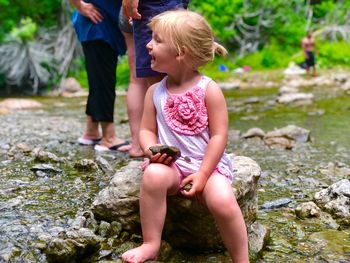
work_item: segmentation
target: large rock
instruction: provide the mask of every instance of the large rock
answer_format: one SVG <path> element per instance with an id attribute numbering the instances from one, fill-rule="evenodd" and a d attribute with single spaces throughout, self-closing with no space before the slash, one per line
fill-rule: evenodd
<path id="1" fill-rule="evenodd" d="M 200 204 L 196 200 L 190 199 L 186 199 L 179 195 L 168 198 L 168 212 L 164 232 L 164 239 L 173 246 L 177 247 L 201 251 L 211 249 L 222 248 L 221 240 L 213 219 L 206 207 Z M 140 234 L 139 207 L 139 186 L 142 174 L 139 168 L 140 162 L 133 161 L 127 166 L 117 172 L 108 186 L 100 192 L 92 205 L 92 211 L 98 219 L 109 222 L 115 220 L 119 221 L 122 225 L 123 229 L 133 233 Z M 261 170 L 258 164 L 250 158 L 241 156 L 236 156 L 232 158 L 234 166 L 234 174 L 235 180 L 232 187 L 244 216 L 248 229 L 255 228 L 252 225 L 256 220 L 258 206 L 257 201 L 257 183 L 260 176 Z"/>
<path id="2" fill-rule="evenodd" d="M 243 136 L 241 137 L 246 138 L 244 139 L 259 137 L 257 138 L 263 139 L 265 136 L 266 135 L 264 131 L 260 128 L 255 127 L 250 129 L 245 133 L 241 135 Z"/>
<path id="3" fill-rule="evenodd" d="M 273 147 L 278 146 L 290 149 L 294 147 L 295 142 L 306 142 L 310 140 L 310 131 L 306 129 L 293 125 L 287 125 L 285 127 L 271 131 L 266 134 L 264 138 L 264 142 L 269 146 Z"/>
<path id="4" fill-rule="evenodd" d="M 298 217 L 302 219 L 313 217 L 320 217 L 321 211 L 320 209 L 314 202 L 310 201 L 308 202 L 306 202 L 299 205 L 295 208 L 295 212 Z"/>
<path id="5" fill-rule="evenodd" d="M 68 228 L 70 229 L 59 231 L 54 235 L 47 234 L 39 238 L 43 244 L 38 243 L 37 247 L 44 252 L 49 262 L 60 263 L 64 263 L 75 262 L 83 256 L 87 254 L 91 254 L 96 251 L 100 248 L 100 243 L 102 239 L 94 234 L 90 229 L 84 228 L 74 229 L 76 228 Z"/>
<path id="6" fill-rule="evenodd" d="M 9 98 L 0 102 L 0 108 L 4 108 L 10 110 L 18 110 L 36 108 L 41 108 L 42 106 L 43 105 L 39 102 L 35 100 L 31 99 L 23 99 L 13 98 Z"/>
<path id="7" fill-rule="evenodd" d="M 314 195 L 314 200 L 317 205 L 324 210 L 329 213 L 334 217 L 343 219 L 344 222 L 350 223 L 350 205 L 349 207 L 350 199 L 350 181 L 346 178 L 335 183 L 327 188 L 322 190 L 318 192 Z"/>
<path id="8" fill-rule="evenodd" d="M 297 93 L 299 92 L 298 88 L 293 86 L 282 86 L 281 88 L 280 86 L 279 93 L 281 95 L 286 94 Z"/>
<path id="9" fill-rule="evenodd" d="M 70 77 L 69 78 L 63 79 L 60 84 L 58 89 L 56 89 L 49 93 L 49 96 L 59 96 L 68 98 L 77 97 L 83 97 L 88 95 L 88 91 L 82 88 L 78 81 L 74 78 Z"/>
<path id="10" fill-rule="evenodd" d="M 266 134 L 265 138 L 278 137 L 283 137 L 299 142 L 306 142 L 310 140 L 310 131 L 301 127 L 300 127 L 293 125 L 287 125 L 287 126 L 271 131 Z"/>
<path id="11" fill-rule="evenodd" d="M 314 95 L 310 93 L 303 93 L 297 92 L 299 93 L 285 93 L 281 95 L 277 98 L 277 102 L 283 104 L 289 104 L 298 102 L 298 104 L 302 104 L 304 105 L 311 104 L 313 99 L 314 99 Z"/>

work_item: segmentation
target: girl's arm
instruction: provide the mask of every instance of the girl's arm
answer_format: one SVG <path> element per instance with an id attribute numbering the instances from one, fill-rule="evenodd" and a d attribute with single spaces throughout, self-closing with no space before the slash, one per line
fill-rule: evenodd
<path id="1" fill-rule="evenodd" d="M 227 143 L 228 133 L 228 116 L 226 102 L 223 94 L 219 86 L 213 81 L 208 84 L 206 92 L 205 102 L 206 104 L 208 115 L 208 122 L 210 138 L 208 144 L 204 157 L 198 172 L 185 178 L 181 184 L 180 187 L 192 182 L 192 187 L 190 191 L 182 191 L 183 194 L 187 196 L 193 196 L 197 192 L 203 191 L 208 178 L 212 174 L 223 155 Z"/>
<path id="2" fill-rule="evenodd" d="M 145 97 L 143 114 L 140 129 L 139 137 L 140 145 L 144 153 L 150 160 L 150 162 L 162 163 L 166 165 L 170 165 L 172 161 L 172 157 L 165 155 L 167 154 L 162 154 L 158 153 L 154 155 L 152 153 L 149 149 L 150 146 L 158 145 L 158 137 L 156 115 L 156 110 L 154 106 L 153 100 L 153 96 L 155 88 L 158 84 L 158 82 L 149 88 L 147 92 Z"/>
<path id="3" fill-rule="evenodd" d="M 150 156 L 150 154 L 149 147 L 157 144 L 158 143 L 157 138 L 157 129 L 156 114 L 156 110 L 153 103 L 153 98 L 154 90 L 157 84 L 153 84 L 147 91 L 145 97 L 144 105 L 143 114 L 140 127 L 139 137 L 140 145 L 142 149 L 146 156 Z"/>

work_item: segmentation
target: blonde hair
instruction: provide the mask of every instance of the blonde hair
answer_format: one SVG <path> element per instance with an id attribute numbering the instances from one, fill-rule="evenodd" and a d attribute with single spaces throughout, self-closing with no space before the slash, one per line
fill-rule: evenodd
<path id="1" fill-rule="evenodd" d="M 148 25 L 153 31 L 160 31 L 167 39 L 176 51 L 181 54 L 183 48 L 186 48 L 193 59 L 192 63 L 191 63 L 194 68 L 204 65 L 213 60 L 216 54 L 223 56 L 227 55 L 227 50 L 221 45 L 215 42 L 212 30 L 205 18 L 199 14 L 188 10 L 179 9 L 165 12 L 153 17 Z"/>

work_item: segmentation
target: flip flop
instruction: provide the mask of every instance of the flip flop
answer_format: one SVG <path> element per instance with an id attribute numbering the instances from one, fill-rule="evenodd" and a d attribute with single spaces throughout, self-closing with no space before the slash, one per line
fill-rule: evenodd
<path id="1" fill-rule="evenodd" d="M 77 142 L 81 145 L 94 145 L 98 144 L 101 140 L 101 138 L 97 139 L 86 139 L 82 137 L 81 137 L 77 139 Z"/>
<path id="2" fill-rule="evenodd" d="M 124 146 L 130 145 L 130 143 L 129 141 L 125 141 L 125 142 L 115 145 L 112 146 L 108 148 L 108 147 L 97 144 L 95 145 L 94 149 L 98 152 L 127 152 L 129 151 L 121 151 L 118 149 Z"/>

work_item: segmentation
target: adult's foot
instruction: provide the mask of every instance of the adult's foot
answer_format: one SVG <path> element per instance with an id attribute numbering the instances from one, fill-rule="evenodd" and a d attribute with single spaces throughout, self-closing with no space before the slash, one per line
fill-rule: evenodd
<path id="1" fill-rule="evenodd" d="M 159 248 L 155 246 L 148 244 L 142 244 L 142 245 L 136 248 L 129 250 L 124 253 L 123 252 L 122 258 L 125 262 L 130 263 L 142 263 L 148 260 L 154 260 L 156 259 Z"/>
<path id="2" fill-rule="evenodd" d="M 93 133 L 86 133 L 86 132 L 79 138 L 82 138 L 90 140 L 94 140 L 101 139 L 102 136 L 101 136 L 99 132 Z"/>
<path id="3" fill-rule="evenodd" d="M 129 156 L 132 158 L 137 158 L 146 156 L 144 154 L 144 153 L 141 148 L 137 147 L 137 148 L 132 145 L 129 151 Z"/>
<path id="4" fill-rule="evenodd" d="M 107 144 L 103 143 L 103 139 L 98 145 L 95 145 L 95 150 L 99 152 L 111 151 L 120 152 L 128 152 L 131 147 L 130 143 L 127 141 L 125 141 L 121 140 L 120 143 L 113 144 L 109 143 Z"/>
<path id="5" fill-rule="evenodd" d="M 95 145 L 99 143 L 100 143 L 101 139 L 102 138 L 94 139 L 87 139 L 83 137 L 81 137 L 77 139 L 77 142 L 81 145 Z"/>
<path id="6" fill-rule="evenodd" d="M 99 145 L 106 148 L 110 148 L 112 147 L 121 152 L 128 152 L 131 148 L 131 144 L 125 140 L 119 138 L 107 139 L 104 137 L 103 137 Z"/>

